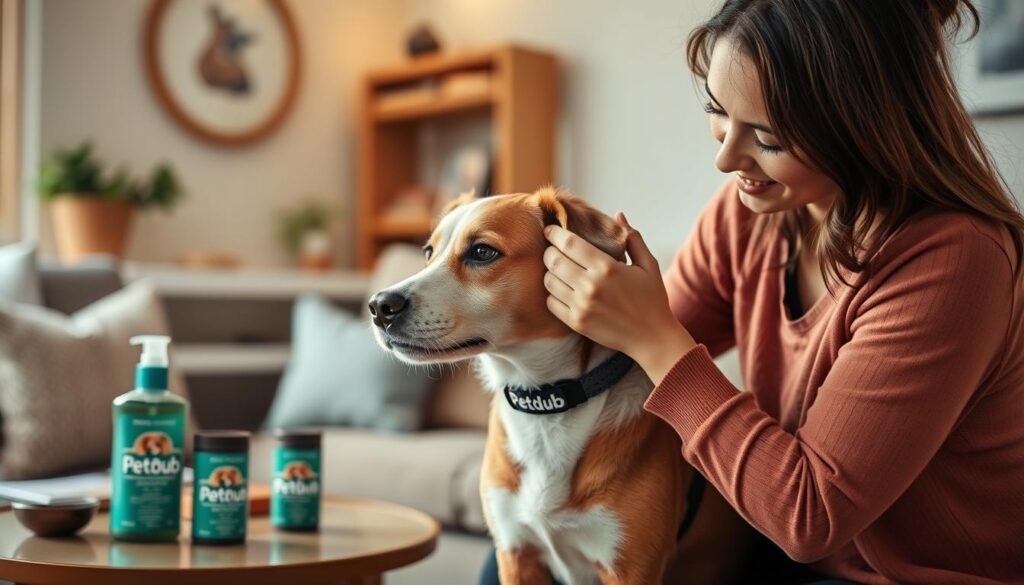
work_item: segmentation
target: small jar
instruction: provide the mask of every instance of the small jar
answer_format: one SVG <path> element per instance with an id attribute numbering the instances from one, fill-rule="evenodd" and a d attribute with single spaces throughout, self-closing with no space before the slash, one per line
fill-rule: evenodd
<path id="1" fill-rule="evenodd" d="M 321 432 L 313 430 L 289 429 L 278 429 L 275 433 L 278 443 L 274 456 L 272 479 L 271 520 L 275 528 L 291 531 L 316 531 L 319 527 L 321 496 Z"/>
<path id="2" fill-rule="evenodd" d="M 242 431 L 211 431 L 196 433 L 194 441 L 195 458 L 194 465 L 192 527 L 192 541 L 196 544 L 230 545 L 245 543 L 249 507 L 248 488 L 249 463 L 248 458 L 250 433 Z"/>

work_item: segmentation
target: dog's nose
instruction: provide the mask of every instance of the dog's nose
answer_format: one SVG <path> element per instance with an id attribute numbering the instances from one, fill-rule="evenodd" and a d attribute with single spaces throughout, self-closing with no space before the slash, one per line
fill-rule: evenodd
<path id="1" fill-rule="evenodd" d="M 398 293 L 390 291 L 383 291 L 374 295 L 369 302 L 369 309 L 374 322 L 378 326 L 383 326 L 392 322 L 404 309 L 408 307 L 408 299 L 402 295 Z"/>

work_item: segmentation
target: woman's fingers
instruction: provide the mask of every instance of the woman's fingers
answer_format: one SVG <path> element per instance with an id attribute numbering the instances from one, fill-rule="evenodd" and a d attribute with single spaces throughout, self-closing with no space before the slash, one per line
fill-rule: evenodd
<path id="1" fill-rule="evenodd" d="M 544 264 L 550 272 L 571 287 L 576 288 L 572 285 L 578 284 L 586 277 L 586 270 L 560 251 L 556 246 L 549 246 L 545 251 L 543 258 Z"/>
<path id="2" fill-rule="evenodd" d="M 549 295 L 546 300 L 546 304 L 550 312 L 553 314 L 564 323 L 569 324 L 571 317 L 571 312 L 569 306 L 553 296 Z"/>
<path id="3" fill-rule="evenodd" d="M 570 304 L 575 291 L 567 284 L 552 273 L 548 271 L 544 277 L 544 284 L 549 293 L 566 304 Z"/>
<path id="4" fill-rule="evenodd" d="M 544 232 L 547 239 L 570 259 L 581 267 L 588 269 L 596 267 L 602 263 L 611 260 L 609 256 L 579 236 L 559 226 L 552 225 L 545 228 Z"/>

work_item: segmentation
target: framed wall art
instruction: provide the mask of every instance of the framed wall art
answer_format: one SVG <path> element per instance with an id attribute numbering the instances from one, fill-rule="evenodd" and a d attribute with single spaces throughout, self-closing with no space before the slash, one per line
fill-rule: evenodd
<path id="1" fill-rule="evenodd" d="M 200 139 L 222 145 L 242 145 L 260 140 L 277 128 L 286 117 L 296 98 L 301 76 L 300 42 L 294 20 L 284 0 L 154 0 L 149 10 L 144 28 L 143 55 L 147 77 L 158 101 L 166 112 L 183 128 Z"/>

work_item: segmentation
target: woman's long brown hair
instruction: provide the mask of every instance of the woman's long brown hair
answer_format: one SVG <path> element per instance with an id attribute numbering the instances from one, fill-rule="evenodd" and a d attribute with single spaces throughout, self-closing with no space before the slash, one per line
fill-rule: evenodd
<path id="1" fill-rule="evenodd" d="M 870 268 L 868 259 L 913 213 L 926 209 L 963 211 L 1007 226 L 1018 255 L 1014 272 L 1019 278 L 1024 260 L 1024 218 L 980 138 L 956 91 L 947 45 L 970 19 L 974 36 L 981 22 L 978 12 L 970 0 L 727 0 L 717 14 L 693 31 L 686 42 L 689 67 L 700 78 L 706 79 L 714 43 L 728 36 L 753 61 L 760 76 L 769 120 L 782 147 L 831 177 L 842 189 L 820 226 L 813 226 L 804 208 L 757 217 L 754 228 L 758 233 L 775 226 L 798 252 L 805 241 L 816 245 L 822 273 L 845 283 L 840 266 L 856 274 Z M 878 219 L 877 232 L 868 232 Z"/>

